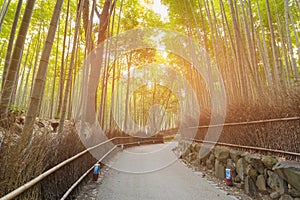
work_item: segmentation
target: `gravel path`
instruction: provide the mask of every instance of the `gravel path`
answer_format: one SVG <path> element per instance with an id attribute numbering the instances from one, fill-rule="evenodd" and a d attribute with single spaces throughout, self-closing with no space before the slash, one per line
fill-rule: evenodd
<path id="1" fill-rule="evenodd" d="M 111 159 L 109 164 L 111 168 L 104 176 L 103 181 L 97 186 L 98 190 L 97 199 L 106 200 L 155 200 L 164 199 L 177 200 L 208 199 L 212 200 L 216 199 L 220 199 L 224 200 L 229 199 L 236 199 L 230 196 L 225 192 L 218 189 L 202 178 L 202 174 L 194 172 L 177 159 L 175 155 L 172 151 L 174 145 L 158 144 L 152 145 L 134 147 L 118 153 Z"/>

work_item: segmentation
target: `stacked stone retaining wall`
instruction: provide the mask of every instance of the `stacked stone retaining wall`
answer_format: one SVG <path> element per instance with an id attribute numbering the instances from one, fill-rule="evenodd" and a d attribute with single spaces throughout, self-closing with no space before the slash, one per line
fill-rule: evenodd
<path id="1" fill-rule="evenodd" d="M 203 144 L 197 143 L 191 143 L 183 140 L 178 143 L 177 153 L 182 153 L 182 159 L 186 160 L 191 165 L 196 168 L 201 168 L 207 170 L 212 170 L 214 175 L 218 178 L 225 181 L 225 168 L 231 169 L 234 186 L 232 187 L 238 187 L 244 189 L 245 193 L 249 195 L 261 199 L 300 200 L 300 163 L 291 161 L 286 161 L 275 157 L 271 155 L 259 155 L 218 146 L 215 146 L 208 154 L 201 158 L 200 159 L 199 152 Z"/>

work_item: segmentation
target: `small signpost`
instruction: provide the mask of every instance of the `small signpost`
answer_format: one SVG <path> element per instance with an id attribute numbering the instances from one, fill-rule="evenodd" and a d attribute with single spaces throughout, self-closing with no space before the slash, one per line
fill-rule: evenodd
<path id="1" fill-rule="evenodd" d="M 96 181 L 98 180 L 100 169 L 100 164 L 96 164 L 94 165 L 93 176 L 93 180 Z"/>
<path id="2" fill-rule="evenodd" d="M 233 186 L 232 175 L 231 169 L 226 168 L 225 172 L 226 176 L 226 184 L 230 186 Z"/>

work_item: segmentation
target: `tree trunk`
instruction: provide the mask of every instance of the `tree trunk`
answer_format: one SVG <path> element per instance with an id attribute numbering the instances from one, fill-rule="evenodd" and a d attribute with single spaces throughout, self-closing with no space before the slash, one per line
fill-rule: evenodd
<path id="1" fill-rule="evenodd" d="M 14 18 L 13 24 L 11 28 L 10 36 L 8 45 L 5 59 L 5 63 L 3 72 L 2 81 L 2 90 L 4 85 L 4 84 L 6 77 L 7 72 L 10 62 L 11 57 L 11 53 L 13 46 L 13 45 L 15 34 L 17 27 L 19 17 L 21 8 L 22 6 L 22 0 L 18 0 L 18 3 Z M 1 31 L 1 27 L 0 29 Z"/>
<path id="2" fill-rule="evenodd" d="M 280 87 L 276 87 L 277 92 L 279 92 L 281 90 L 282 86 L 280 83 L 279 77 L 280 77 L 278 70 L 278 64 L 277 59 L 278 57 L 276 47 L 277 49 L 276 45 L 274 33 L 274 30 L 271 15 L 269 4 L 269 2 L 270 1 L 266 0 L 266 7 L 268 19 L 269 26 L 271 37 L 271 46 L 273 61 L 273 72 L 275 83 L 274 87 L 275 86 L 279 86 Z"/>
<path id="3" fill-rule="evenodd" d="M 63 94 L 65 82 L 65 57 L 66 41 L 68 29 L 69 14 L 70 0 L 68 0 L 67 11 L 65 21 L 64 33 L 63 42 L 62 57 L 60 71 L 59 88 L 58 99 L 58 103 L 57 110 L 55 116 L 55 118 L 58 118 L 60 116 L 61 112 L 62 103 L 63 99 Z"/>
<path id="4" fill-rule="evenodd" d="M 259 4 L 258 0 L 256 0 L 258 15 L 259 13 L 259 20 L 261 29 L 262 37 L 262 50 L 264 51 L 260 51 L 262 56 L 262 60 L 264 64 L 264 67 L 267 79 L 267 83 L 268 87 L 274 86 L 275 82 L 275 80 L 273 80 L 272 75 L 271 69 L 270 60 L 269 56 L 266 42 L 265 31 L 261 13 Z M 259 36 L 257 34 L 257 38 L 259 39 Z M 261 40 L 257 40 L 259 41 Z M 260 45 L 260 42 L 259 43 Z"/>
<path id="5" fill-rule="evenodd" d="M 297 49 L 298 47 L 298 62 L 300 65 L 300 45 L 297 32 L 297 29 L 295 25 L 292 13 L 291 13 L 289 9 L 289 14 L 293 30 L 295 38 Z M 296 72 L 299 73 L 299 70 Z M 300 4 L 299 1 L 298 4 Z"/>
<path id="6" fill-rule="evenodd" d="M 292 74 L 295 76 L 299 75 L 298 74 L 298 69 L 294 56 L 294 54 L 291 39 L 290 33 L 289 22 L 289 11 L 288 0 L 284 0 L 285 19 L 286 30 L 287 42 L 288 49 L 290 56 L 290 58 L 293 72 L 292 70 Z"/>
<path id="7" fill-rule="evenodd" d="M 33 71 L 31 81 L 30 94 L 30 96 L 33 88 L 34 81 L 36 74 L 36 68 L 38 63 L 40 51 L 41 41 L 41 29 L 43 29 L 42 26 L 39 26 L 38 38 L 37 39 L 35 51 L 35 58 L 33 67 Z"/>
<path id="8" fill-rule="evenodd" d="M 58 132 L 60 133 L 63 131 L 67 108 L 68 98 L 70 93 L 70 89 L 72 81 L 72 74 L 74 66 L 75 60 L 75 55 L 77 44 L 79 29 L 80 27 L 81 13 L 83 6 L 83 1 L 80 1 L 80 4 L 78 9 L 77 10 L 76 23 L 74 36 L 73 40 L 73 44 L 71 57 L 69 70 L 68 75 L 67 83 L 66 84 L 66 88 L 64 94 L 64 101 L 63 101 L 61 114 Z"/>
<path id="9" fill-rule="evenodd" d="M 83 110 L 86 110 L 85 117 L 85 121 L 89 123 L 89 124 L 93 124 L 95 123 L 96 111 L 95 106 L 96 108 L 96 92 L 99 80 L 101 68 L 101 64 L 103 64 L 103 59 L 104 45 L 102 45 L 98 50 L 97 54 L 99 57 L 97 56 L 98 62 L 91 65 L 91 68 L 88 79 L 88 84 L 87 101 L 86 108 Z M 106 0 L 102 11 L 99 28 L 98 37 L 98 44 L 102 43 L 105 39 L 105 33 L 107 28 L 109 17 L 109 11 L 111 3 L 111 0 Z"/>
<path id="10" fill-rule="evenodd" d="M 25 72 L 28 65 L 28 62 L 31 49 L 30 50 L 33 38 L 33 36 L 32 36 L 29 42 L 26 52 L 27 50 L 26 55 L 24 63 L 22 76 L 20 85 L 19 83 L 17 87 L 17 94 L 18 98 L 15 101 L 15 105 L 20 106 L 21 108 L 22 102 L 21 98 L 23 95 L 24 90 L 22 90 L 24 75 L 25 77 Z M 32 61 L 31 60 L 29 65 L 30 66 Z"/>
<path id="11" fill-rule="evenodd" d="M 115 107 L 114 108 L 115 100 L 114 102 L 115 87 L 114 89 L 115 85 L 116 69 L 117 64 L 118 66 L 118 61 L 116 60 L 113 65 L 113 69 L 112 82 L 111 99 L 110 115 L 110 119 L 109 128 L 110 129 L 112 130 L 114 127 L 112 129 L 113 123 L 113 114 Z M 120 27 L 121 11 L 122 13 L 123 1 L 125 0 L 121 0 L 121 4 L 120 6 L 118 22 L 117 27 L 117 36 L 119 33 Z M 118 44 L 116 39 L 115 48 L 115 57 L 117 54 L 117 48 Z M 114 24 L 113 22 L 112 24 Z M 115 18 L 115 15 L 114 16 Z"/>
<path id="12" fill-rule="evenodd" d="M 130 81 L 130 72 L 132 57 L 132 52 L 130 52 L 130 56 L 129 54 L 126 60 L 127 60 L 127 88 L 126 92 L 125 107 L 125 117 L 123 126 L 124 128 L 123 130 L 126 132 L 128 132 L 128 123 L 127 125 L 129 110 L 129 97 Z"/>
<path id="13" fill-rule="evenodd" d="M 10 105 L 13 92 L 18 79 L 17 75 L 19 64 L 21 61 L 20 59 L 22 55 L 22 51 L 24 46 L 25 41 L 31 18 L 33 11 L 34 3 L 35 5 L 35 0 L 28 0 L 26 6 L 25 10 L 18 34 L 15 45 L 10 64 L 7 73 L 6 81 L 5 81 L 2 92 L 0 102 L 0 112 L 1 114 L 0 118 L 2 119 L 7 117 L 8 111 Z"/>
<path id="14" fill-rule="evenodd" d="M 59 48 L 60 34 L 60 26 L 58 23 L 57 39 L 56 50 L 55 61 L 54 72 L 52 86 L 51 96 L 50 105 L 50 116 L 48 116 L 52 119 L 53 118 L 54 102 L 55 91 L 56 83 L 57 70 L 58 62 L 58 52 Z"/>
<path id="15" fill-rule="evenodd" d="M 26 115 L 25 122 L 22 135 L 23 144 L 26 144 L 26 151 L 27 151 L 31 142 L 33 126 L 35 122 L 37 116 L 39 112 L 42 97 L 45 84 L 45 78 L 47 73 L 48 63 L 56 31 L 61 11 L 63 2 L 63 0 L 57 0 L 53 13 L 48 31 L 47 37 L 45 42 L 38 69 L 37 76 L 36 76 L 31 97 L 28 110 Z"/>
<path id="16" fill-rule="evenodd" d="M 12 0 L 8 0 L 8 2 L 5 1 L 7 0 L 4 0 L 1 10 L 0 15 L 0 33 L 2 29 L 2 25 L 6 14 L 11 1 Z"/>
<path id="17" fill-rule="evenodd" d="M 237 16 L 237 11 L 232 1 L 233 0 L 229 0 L 230 10 L 230 12 L 232 20 L 232 26 L 235 43 L 237 66 L 236 65 L 238 72 L 239 79 L 241 86 L 240 84 L 241 95 L 240 100 L 243 102 L 245 102 L 249 100 L 248 95 L 249 88 L 247 82 L 248 82 L 247 77 L 245 71 L 246 65 L 245 67 L 245 62 L 243 58 L 243 52 L 244 50 L 242 44 L 241 45 L 242 40 L 239 28 L 239 24 Z"/>

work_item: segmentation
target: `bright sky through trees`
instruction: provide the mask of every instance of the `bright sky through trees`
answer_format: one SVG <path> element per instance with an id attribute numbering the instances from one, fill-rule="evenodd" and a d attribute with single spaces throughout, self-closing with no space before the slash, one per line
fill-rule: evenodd
<path id="1" fill-rule="evenodd" d="M 162 21 L 166 22 L 169 21 L 168 14 L 168 7 L 162 4 L 161 1 L 162 0 L 144 0 L 140 1 L 142 5 L 143 5 L 148 8 L 153 10 L 154 12 L 160 16 Z"/>
<path id="2" fill-rule="evenodd" d="M 161 4 L 160 0 L 154 0 L 154 3 L 151 8 L 153 9 L 155 13 L 159 14 L 163 20 L 168 20 L 168 8 L 164 5 Z"/>

